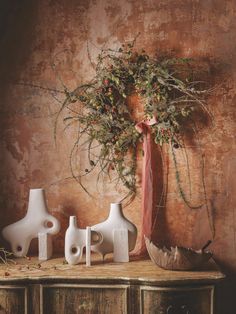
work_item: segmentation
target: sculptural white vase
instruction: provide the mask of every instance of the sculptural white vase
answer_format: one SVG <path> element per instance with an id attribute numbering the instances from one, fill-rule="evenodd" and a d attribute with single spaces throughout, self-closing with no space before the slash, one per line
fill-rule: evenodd
<path id="1" fill-rule="evenodd" d="M 133 250 L 135 246 L 137 237 L 137 230 L 136 226 L 127 219 L 124 215 L 122 209 L 122 203 L 111 203 L 110 208 L 110 212 L 108 218 L 104 222 L 94 225 L 91 229 L 101 233 L 103 235 L 103 239 L 102 243 L 96 245 L 92 245 L 91 248 L 92 251 L 101 254 L 104 260 L 105 255 L 109 253 L 113 253 L 113 231 L 116 229 L 128 229 L 128 241 L 129 251 Z"/>
<path id="2" fill-rule="evenodd" d="M 11 245 L 11 249 L 14 255 L 18 257 L 25 256 L 27 255 L 30 243 L 33 238 L 37 238 L 39 233 L 47 233 L 52 235 L 58 233 L 60 229 L 60 224 L 58 220 L 53 216 L 48 213 L 45 197 L 44 189 L 30 189 L 28 209 L 25 217 L 17 222 L 7 226 L 2 231 L 3 236 Z"/>
<path id="3" fill-rule="evenodd" d="M 78 264 L 81 259 L 83 254 L 83 250 L 86 245 L 86 229 L 81 229 L 77 227 L 77 221 L 76 216 L 70 216 L 69 225 L 68 229 L 66 230 L 65 239 L 65 258 L 68 263 L 69 264 L 73 265 Z M 91 231 L 91 244 L 100 243 L 102 242 L 103 238 L 101 234 L 95 231 Z"/>

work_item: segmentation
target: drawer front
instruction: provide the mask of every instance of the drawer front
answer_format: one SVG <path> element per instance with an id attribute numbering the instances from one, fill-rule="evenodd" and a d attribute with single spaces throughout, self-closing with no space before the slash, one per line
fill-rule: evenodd
<path id="1" fill-rule="evenodd" d="M 28 308 L 27 301 L 27 288 L 25 287 L 13 286 L 0 286 L 0 314 L 27 314 L 27 306 Z"/>
<path id="2" fill-rule="evenodd" d="M 194 287 L 184 288 L 160 288 L 142 287 L 140 297 L 141 295 L 141 313 L 144 314 L 195 314 L 213 314 L 213 300 L 214 286 L 205 286 L 207 287 L 192 288 Z"/>
<path id="3" fill-rule="evenodd" d="M 102 285 L 58 285 L 45 285 L 41 286 L 41 314 L 84 314 L 82 313 L 91 314 L 123 314 L 128 313 L 128 286 Z"/>

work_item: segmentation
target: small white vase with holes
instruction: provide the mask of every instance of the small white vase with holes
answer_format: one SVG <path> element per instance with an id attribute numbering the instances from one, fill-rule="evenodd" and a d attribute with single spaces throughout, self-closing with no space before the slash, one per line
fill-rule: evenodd
<path id="1" fill-rule="evenodd" d="M 46 203 L 44 190 L 40 188 L 41 189 L 30 189 L 28 209 L 25 217 L 17 222 L 7 226 L 2 230 L 2 234 L 5 239 L 10 243 L 13 254 L 18 257 L 26 256 L 27 255 L 31 240 L 38 237 L 38 234 L 46 233 L 52 235 L 54 235 L 58 233 L 60 229 L 60 224 L 58 220 L 53 216 L 49 214 Z"/>
<path id="2" fill-rule="evenodd" d="M 101 233 L 103 237 L 103 241 L 101 243 L 91 246 L 91 250 L 100 254 L 104 260 L 106 254 L 113 253 L 114 249 L 113 240 L 114 242 L 114 230 L 128 230 L 128 250 L 131 251 L 134 249 L 136 243 L 137 235 L 137 230 L 136 226 L 132 223 L 124 216 L 121 203 L 111 203 L 110 208 L 110 212 L 108 217 L 105 221 L 98 224 L 94 225 L 91 229 Z"/>
<path id="3" fill-rule="evenodd" d="M 65 239 L 65 258 L 68 263 L 68 264 L 73 265 L 78 264 L 82 257 L 83 253 L 83 249 L 86 247 L 87 237 L 86 235 L 87 233 L 86 229 L 81 229 L 77 227 L 77 221 L 76 216 L 70 216 L 68 229 L 66 230 Z M 91 231 L 91 244 L 96 244 L 100 243 L 104 240 L 103 239 L 102 235 L 98 232 L 94 231 Z"/>

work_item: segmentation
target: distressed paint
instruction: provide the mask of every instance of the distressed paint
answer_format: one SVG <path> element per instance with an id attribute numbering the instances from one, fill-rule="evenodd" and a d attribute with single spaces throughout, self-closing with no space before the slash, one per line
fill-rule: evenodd
<path id="1" fill-rule="evenodd" d="M 212 248 L 217 259 L 222 265 L 236 273 L 236 249 L 235 234 L 236 230 L 235 170 L 236 164 L 235 160 L 236 146 L 235 141 L 236 61 L 236 2 L 232 0 L 204 0 L 123 0 L 119 1 L 97 0 L 60 0 L 10 1 L 5 0 L 1 2 L 0 29 L 0 87 L 1 91 L 0 124 L 0 187 L 1 227 L 17 220 L 23 216 L 27 208 L 28 192 L 30 188 L 42 187 L 46 189 L 49 206 L 53 214 L 61 220 L 62 230 L 55 240 L 55 249 L 59 252 L 63 252 L 64 242 L 64 233 L 68 223 L 68 215 L 77 215 L 80 227 L 94 224 L 106 218 L 110 202 L 118 200 L 123 189 L 117 190 L 106 181 L 98 185 L 98 194 L 95 180 L 93 175 L 87 178 L 86 183 L 96 198 L 90 199 L 70 177 L 69 160 L 68 152 L 73 145 L 72 138 L 76 135 L 72 129 L 63 132 L 63 123 L 59 123 L 56 146 L 53 137 L 55 114 L 59 108 L 51 94 L 38 89 L 15 85 L 16 82 L 23 81 L 59 89 L 63 88 L 51 67 L 52 59 L 64 82 L 71 88 L 92 76 L 93 70 L 87 55 L 87 39 L 92 62 L 93 64 L 101 46 L 116 48 L 124 41 L 133 39 L 138 32 L 142 32 L 137 41 L 137 48 L 145 48 L 149 54 L 163 53 L 195 58 L 210 63 L 208 76 L 208 80 L 220 85 L 209 99 L 208 105 L 214 116 L 214 125 L 200 125 L 199 138 L 205 158 L 205 182 L 207 193 L 209 212 L 214 212 L 215 237 Z M 207 221 L 206 207 L 195 211 L 187 209 L 178 194 L 172 160 L 168 147 L 164 147 L 164 161 L 167 166 L 168 186 L 167 207 L 159 211 L 156 232 L 160 242 L 189 246 L 200 247 L 211 237 L 211 230 Z M 198 204 L 205 200 L 200 179 L 201 172 L 200 153 L 196 148 L 196 139 L 190 137 L 190 131 L 186 128 L 187 149 L 191 171 L 192 183 L 191 190 L 193 203 Z M 140 191 L 132 204 L 125 208 L 125 213 L 140 229 Z M 182 152 L 178 150 L 177 155 L 185 189 L 190 196 L 190 188 L 186 178 L 186 161 Z M 85 167 L 84 154 L 78 155 L 78 166 Z M 138 181 L 140 185 L 141 163 L 140 157 L 138 171 Z"/>

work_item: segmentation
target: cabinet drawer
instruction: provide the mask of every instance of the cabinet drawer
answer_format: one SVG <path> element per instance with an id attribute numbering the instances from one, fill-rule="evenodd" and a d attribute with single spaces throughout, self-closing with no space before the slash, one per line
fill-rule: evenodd
<path id="1" fill-rule="evenodd" d="M 214 286 L 206 286 L 204 287 L 194 287 L 163 288 L 141 287 L 140 300 L 142 314 L 184 314 L 213 314 L 213 300 Z"/>
<path id="2" fill-rule="evenodd" d="M 91 314 L 123 314 L 128 313 L 128 286 L 122 285 L 117 286 L 115 285 L 72 285 L 63 284 L 65 285 L 56 284 L 54 285 L 41 285 L 41 314 L 84 314 L 82 313 Z"/>
<path id="3" fill-rule="evenodd" d="M 28 308 L 27 301 L 27 287 L 15 286 L 10 285 L 12 286 L 0 286 L 0 314 L 27 314 L 27 306 Z"/>

